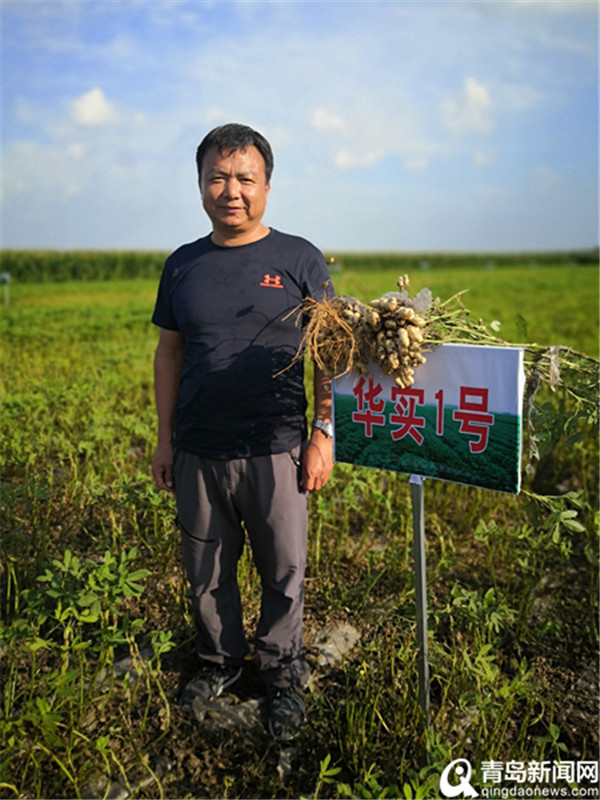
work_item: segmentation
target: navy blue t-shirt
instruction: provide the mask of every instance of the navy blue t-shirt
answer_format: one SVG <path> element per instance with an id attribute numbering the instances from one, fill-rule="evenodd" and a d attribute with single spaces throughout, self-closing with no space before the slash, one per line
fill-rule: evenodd
<path id="1" fill-rule="evenodd" d="M 301 341 L 302 329 L 295 311 L 307 295 L 318 299 L 332 290 L 323 255 L 308 241 L 272 230 L 266 237 L 250 244 L 236 247 L 219 247 L 207 236 L 177 249 L 166 261 L 160 283 L 152 322 L 161 328 L 180 332 L 184 341 L 184 353 L 174 431 L 176 448 L 204 456 L 218 458 L 240 458 L 284 452 L 300 444 L 306 436 L 306 402 L 302 359 L 290 367 Z"/>

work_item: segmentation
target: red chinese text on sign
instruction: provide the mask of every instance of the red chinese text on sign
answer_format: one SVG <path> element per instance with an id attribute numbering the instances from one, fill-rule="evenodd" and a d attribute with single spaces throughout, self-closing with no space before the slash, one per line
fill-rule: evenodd
<path id="1" fill-rule="evenodd" d="M 384 409 L 385 405 L 385 401 L 377 396 L 382 392 L 382 388 L 380 384 L 374 385 L 373 379 L 369 377 L 368 388 L 365 392 L 366 379 L 363 376 L 353 390 L 353 394 L 357 399 L 357 411 L 352 412 L 352 421 L 365 424 L 365 436 L 369 438 L 373 437 L 373 425 L 385 426 L 385 416 L 381 413 Z"/>
<path id="2" fill-rule="evenodd" d="M 460 386 L 459 408 L 453 411 L 453 419 L 460 422 L 459 433 L 474 435 L 475 439 L 469 442 L 470 453 L 483 453 L 487 448 L 489 433 L 489 427 L 494 424 L 495 415 L 488 412 L 488 388 L 468 387 Z"/>
<path id="3" fill-rule="evenodd" d="M 484 452 L 488 446 L 490 428 L 494 423 L 495 415 L 488 412 L 488 389 L 484 387 L 460 386 L 459 407 L 452 412 L 453 421 L 459 422 L 459 433 L 476 437 L 469 442 L 470 453 L 476 454 Z M 390 432 L 391 440 L 398 441 L 408 436 L 420 447 L 425 438 L 419 429 L 425 428 L 427 423 L 426 418 L 417 414 L 417 406 L 425 406 L 425 391 L 422 389 L 391 387 L 391 400 L 395 402 L 394 413 L 389 413 L 389 424 L 399 426 Z M 367 381 L 362 376 L 352 392 L 357 400 L 357 410 L 352 413 L 352 421 L 363 425 L 366 438 L 373 438 L 373 425 L 385 426 L 385 399 L 379 396 L 384 392 L 382 386 L 371 378 Z M 436 407 L 436 434 L 443 437 L 444 391 L 440 390 L 435 393 Z"/>
<path id="4" fill-rule="evenodd" d="M 416 429 L 425 427 L 426 422 L 425 418 L 416 415 L 416 405 L 424 405 L 424 390 L 420 389 L 416 389 L 392 387 L 392 400 L 397 402 L 395 406 L 396 414 L 390 414 L 390 423 L 399 424 L 401 427 L 391 432 L 391 437 L 394 441 L 398 441 L 408 435 L 420 446 L 424 439 L 423 433 Z"/>

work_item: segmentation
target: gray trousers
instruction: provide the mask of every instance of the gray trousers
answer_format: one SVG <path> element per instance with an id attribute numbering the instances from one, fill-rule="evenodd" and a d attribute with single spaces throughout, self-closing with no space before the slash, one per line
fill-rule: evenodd
<path id="1" fill-rule="evenodd" d="M 255 645 L 261 676 L 266 684 L 274 686 L 305 685 L 309 677 L 302 630 L 308 518 L 308 494 L 300 488 L 300 447 L 293 452 L 233 460 L 211 459 L 180 451 L 175 454 L 174 480 L 184 567 L 190 587 L 190 596 L 197 632 L 197 652 L 201 659 L 218 664 L 239 665 L 249 651 L 243 626 L 237 567 L 247 533 L 262 587 L 261 610 L 256 632 Z"/>

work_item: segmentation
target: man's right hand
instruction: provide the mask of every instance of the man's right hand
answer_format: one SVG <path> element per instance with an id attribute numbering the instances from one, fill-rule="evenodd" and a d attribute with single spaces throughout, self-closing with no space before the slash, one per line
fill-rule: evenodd
<path id="1" fill-rule="evenodd" d="M 174 492 L 173 473 L 173 447 L 171 442 L 161 444 L 159 443 L 152 461 L 152 472 L 156 485 L 160 489 Z"/>
<path id="2" fill-rule="evenodd" d="M 152 463 L 152 472 L 157 488 L 171 492 L 174 490 L 173 473 L 173 423 L 175 415 L 184 346 L 183 338 L 179 332 L 161 328 L 154 360 L 154 383 L 158 421 L 157 448 Z"/>

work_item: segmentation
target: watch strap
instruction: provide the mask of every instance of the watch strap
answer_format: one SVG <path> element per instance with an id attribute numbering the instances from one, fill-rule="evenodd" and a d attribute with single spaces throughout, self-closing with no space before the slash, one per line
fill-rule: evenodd
<path id="1" fill-rule="evenodd" d="M 313 427 L 318 429 L 322 431 L 328 438 L 333 438 L 333 426 L 331 422 L 328 422 L 315 418 L 312 423 Z"/>

